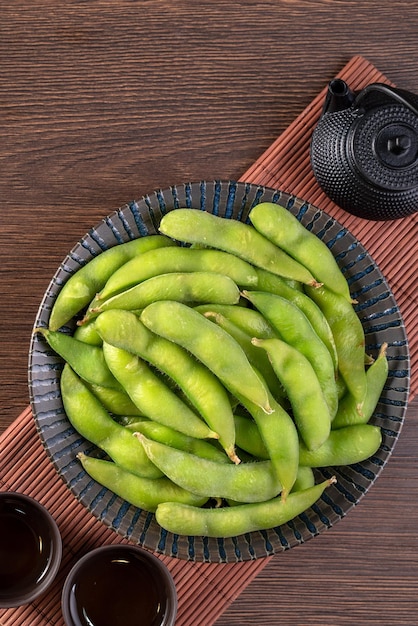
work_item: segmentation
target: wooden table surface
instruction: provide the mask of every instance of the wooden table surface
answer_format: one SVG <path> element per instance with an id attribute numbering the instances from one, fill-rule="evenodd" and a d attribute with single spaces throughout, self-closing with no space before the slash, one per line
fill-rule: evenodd
<path id="1" fill-rule="evenodd" d="M 28 405 L 27 356 L 32 325 L 44 291 L 63 257 L 87 230 L 114 209 L 155 189 L 189 180 L 238 179 L 353 55 L 363 55 L 397 85 L 418 93 L 418 4 L 411 1 L 299 0 L 208 0 L 76 1 L 19 0 L 0 4 L 0 431 L 4 430 Z M 412 402 L 400 440 L 384 472 L 362 503 L 334 528 L 302 547 L 277 555 L 217 622 L 217 626 L 256 624 L 339 626 L 351 624 L 417 625 L 418 533 L 416 521 L 418 514 L 418 403 Z"/>

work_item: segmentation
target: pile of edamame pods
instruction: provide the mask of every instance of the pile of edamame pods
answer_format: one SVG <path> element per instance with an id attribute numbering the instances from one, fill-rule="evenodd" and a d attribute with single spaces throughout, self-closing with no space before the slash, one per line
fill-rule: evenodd
<path id="1" fill-rule="evenodd" d="M 198 209 L 174 209 L 163 215 L 159 234 L 142 237 L 106 250 L 73 274 L 58 294 L 47 327 L 35 329 L 64 361 L 60 382 L 63 405 L 72 427 L 101 451 L 97 456 L 78 455 L 83 468 L 91 477 L 136 507 L 155 513 L 158 524 L 172 533 L 191 536 L 228 537 L 279 526 L 299 515 L 315 503 L 334 478 L 315 484 L 314 468 L 347 465 L 367 460 L 381 445 L 381 430 L 370 421 L 388 374 L 385 344 L 374 358 L 366 354 L 363 328 L 355 311 L 346 280 L 328 247 L 285 208 L 265 201 L 251 208 L 248 223 L 225 219 Z M 69 335 L 67 323 L 77 317 L 76 331 Z"/>

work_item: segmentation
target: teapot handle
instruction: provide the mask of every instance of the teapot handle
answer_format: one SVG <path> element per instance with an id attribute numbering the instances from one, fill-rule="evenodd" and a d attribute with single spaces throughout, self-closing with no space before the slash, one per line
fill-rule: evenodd
<path id="1" fill-rule="evenodd" d="M 352 106 L 357 109 L 366 108 L 366 101 L 367 103 L 367 108 L 393 102 L 395 101 L 411 110 L 411 112 L 418 116 L 418 96 L 410 92 L 389 86 L 383 83 L 372 83 L 365 87 L 362 91 L 358 93 Z"/>

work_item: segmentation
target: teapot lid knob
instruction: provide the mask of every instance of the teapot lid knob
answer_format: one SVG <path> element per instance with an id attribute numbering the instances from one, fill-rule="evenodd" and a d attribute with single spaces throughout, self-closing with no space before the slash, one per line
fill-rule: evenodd
<path id="1" fill-rule="evenodd" d="M 418 131 L 411 126 L 406 124 L 395 123 L 384 127 L 376 137 L 374 146 L 377 157 L 383 164 L 391 168 L 403 168 L 411 166 L 418 158 Z"/>
<path id="2" fill-rule="evenodd" d="M 346 152 L 358 176 L 362 177 L 367 183 L 383 190 L 400 190 L 417 189 L 418 177 L 418 116 L 408 107 L 402 106 L 396 99 L 394 102 L 378 107 L 367 109 L 356 109 L 356 114 L 346 136 Z"/>

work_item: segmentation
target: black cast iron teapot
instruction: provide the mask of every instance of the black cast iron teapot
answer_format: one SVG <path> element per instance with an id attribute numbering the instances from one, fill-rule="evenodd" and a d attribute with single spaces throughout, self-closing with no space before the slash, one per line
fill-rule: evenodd
<path id="1" fill-rule="evenodd" d="M 322 114 L 312 136 L 311 147 L 311 163 L 316 180 L 325 193 L 339 206 L 352 214 L 371 220 L 393 220 L 418 212 L 418 95 L 380 83 L 371 84 L 355 94 L 342 79 L 334 79 L 329 84 Z"/>

